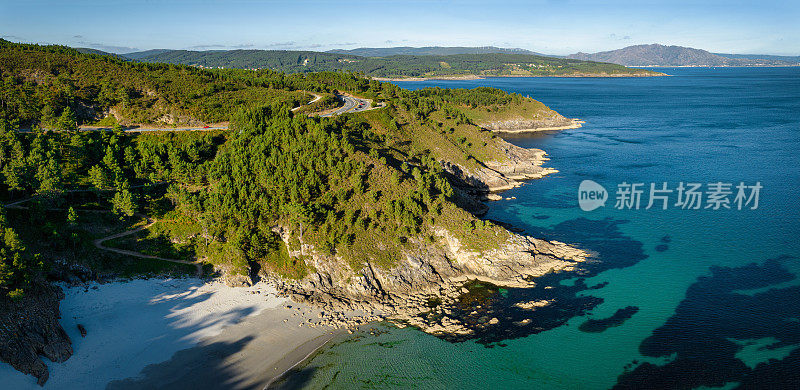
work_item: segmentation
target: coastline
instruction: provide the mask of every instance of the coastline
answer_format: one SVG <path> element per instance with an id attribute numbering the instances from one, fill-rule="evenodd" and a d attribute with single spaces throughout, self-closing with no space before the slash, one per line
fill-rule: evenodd
<path id="1" fill-rule="evenodd" d="M 106 389 L 176 388 L 215 389 L 223 382 L 227 388 L 266 388 L 306 362 L 331 340 L 347 331 L 328 326 L 308 326 L 310 318 L 318 318 L 320 311 L 307 305 L 288 300 L 285 305 L 264 312 L 230 327 L 214 337 L 204 340 L 197 345 L 174 354 L 169 360 L 149 365 L 143 369 L 139 376 L 110 382 Z"/>
<path id="2" fill-rule="evenodd" d="M 647 68 L 775 68 L 800 67 L 800 64 L 788 64 L 784 65 L 628 65 L 628 67 L 633 68 L 638 68 L 642 69 Z"/>
<path id="3" fill-rule="evenodd" d="M 391 77 L 369 77 L 373 80 L 383 82 L 411 81 L 418 81 L 441 80 L 474 80 L 485 79 L 486 77 L 475 75 L 455 75 L 451 76 L 422 77 L 393 78 Z"/>
<path id="4" fill-rule="evenodd" d="M 493 132 L 505 135 L 518 134 L 527 134 L 550 131 L 556 131 L 579 128 L 586 122 L 573 117 L 570 124 L 561 126 L 541 127 L 534 128 L 516 129 L 492 129 Z"/>
<path id="5" fill-rule="evenodd" d="M 61 325 L 71 339 L 75 354 L 61 364 L 44 360 L 50 372 L 49 379 L 41 388 L 37 383 L 37 378 L 21 373 L 8 364 L 0 364 L 0 378 L 6 387 L 18 389 L 68 389 L 141 388 L 145 382 L 156 388 L 164 388 L 180 378 L 182 387 L 189 381 L 203 379 L 197 383 L 200 388 L 212 388 L 221 381 L 237 377 L 236 383 L 262 386 L 289 371 L 310 357 L 336 335 L 347 331 L 325 322 L 319 309 L 282 297 L 275 286 L 262 282 L 250 287 L 229 287 L 219 282 L 188 278 L 184 279 L 146 279 L 67 287 L 62 285 L 66 297 L 61 302 Z M 77 324 L 86 330 L 86 335 L 82 336 Z"/>
<path id="6" fill-rule="evenodd" d="M 269 388 L 275 385 L 279 386 L 301 374 L 309 362 L 334 339 L 344 337 L 353 332 L 340 328 L 344 322 L 349 328 L 374 322 L 387 320 L 399 326 L 404 322 L 421 327 L 426 332 L 451 332 L 462 335 L 466 330 L 455 324 L 446 327 L 434 326 L 420 322 L 412 315 L 400 312 L 393 315 L 386 313 L 376 315 L 375 307 L 370 308 L 366 301 L 346 308 L 340 307 L 334 309 L 324 302 L 305 299 L 278 285 L 279 296 L 290 296 L 280 307 L 266 310 L 257 316 L 245 320 L 189 349 L 176 353 L 170 360 L 150 365 L 144 369 L 139 377 L 109 383 L 108 389 L 134 389 L 152 387 L 166 387 L 178 385 L 201 390 L 215 388 L 207 384 L 231 380 L 237 385 L 233 388 Z M 510 175 L 509 179 L 516 180 L 515 184 L 491 189 L 494 192 L 516 187 L 522 181 L 538 178 L 556 171 L 550 167 L 534 173 Z M 514 285 L 509 280 L 493 279 L 472 273 L 455 279 L 465 282 L 472 279 L 507 285 Z M 574 118 L 569 125 L 512 131 L 518 132 L 558 130 L 581 127 L 583 121 Z M 547 160 L 542 151 L 525 149 L 525 158 L 537 166 Z M 335 318 L 336 312 L 345 313 L 344 318 L 351 318 L 355 315 L 370 316 L 363 321 L 350 322 Z M 454 285 L 445 289 L 452 300 L 462 293 L 462 288 Z M 225 372 L 219 372 L 215 367 L 226 367 Z M 569 263 L 558 266 L 570 269 Z M 307 326 L 318 319 L 317 325 Z M 240 346 L 245 339 L 245 346 Z"/>
<path id="7" fill-rule="evenodd" d="M 469 80 L 480 80 L 488 78 L 540 78 L 544 77 L 559 78 L 628 78 L 651 77 L 664 77 L 670 75 L 660 72 L 655 72 L 658 74 L 647 74 L 601 73 L 594 74 L 592 73 L 580 73 L 564 75 L 473 75 L 462 75 L 444 76 L 422 77 L 408 77 L 404 78 L 390 77 L 366 77 L 373 80 L 383 82 L 431 81 L 442 80 L 448 81 Z"/>
<path id="8" fill-rule="evenodd" d="M 233 388 L 269 385 L 294 372 L 337 335 L 343 334 L 340 325 L 351 326 L 387 318 L 417 326 L 427 332 L 466 334 L 471 330 L 452 322 L 442 326 L 421 321 L 413 315 L 428 303 L 422 296 L 437 292 L 424 290 L 398 298 L 407 302 L 361 301 L 349 306 L 335 308 L 332 319 L 330 302 L 307 300 L 303 297 L 283 298 L 292 291 L 271 283 L 262 283 L 246 288 L 234 288 L 194 279 L 183 291 L 171 291 L 170 297 L 180 296 L 196 290 L 212 296 L 221 291 L 232 293 L 234 303 L 251 295 L 270 304 L 259 303 L 236 314 L 223 307 L 201 309 L 207 317 L 207 322 L 196 326 L 189 334 L 156 334 L 145 340 L 128 337 L 126 342 L 137 345 L 117 346 L 120 336 L 98 335 L 97 329 L 112 328 L 126 320 L 116 315 L 106 323 L 83 322 L 89 332 L 85 340 L 104 339 L 102 345 L 114 343 L 113 349 L 87 356 L 80 335 L 75 335 L 76 322 L 61 320 L 62 326 L 70 332 L 77 352 L 71 359 L 61 364 L 48 363 L 53 372 L 45 388 L 70 388 L 77 383 L 88 389 L 95 388 L 129 389 L 171 387 L 216 388 L 208 384 L 234 383 Z M 556 242 L 542 242 L 521 236 L 514 236 L 513 243 L 503 248 L 504 252 L 541 254 L 545 259 L 530 257 L 525 259 L 499 255 L 497 264 L 483 265 L 471 254 L 461 251 L 444 232 L 449 248 L 463 263 L 464 268 L 449 276 L 445 290 L 438 287 L 438 293 L 445 294 L 446 301 L 456 299 L 463 291 L 462 285 L 472 279 L 502 285 L 523 287 L 531 284 L 522 277 L 540 275 L 554 269 L 568 271 L 585 259 L 585 254 Z M 507 152 L 513 161 L 505 166 L 492 166 L 490 176 L 479 174 L 477 179 L 492 192 L 505 190 L 520 185 L 521 181 L 542 177 L 556 170 L 539 166 L 547 160 L 542 151 L 519 148 L 509 144 Z M 172 347 L 158 345 L 160 356 L 139 359 L 151 345 L 169 337 L 188 342 Z M 569 125 L 507 131 L 513 133 L 559 130 L 580 127 L 583 122 L 573 119 Z M 356 312 L 366 321 L 356 323 L 345 321 L 335 313 Z M 63 318 L 85 318 L 86 312 L 76 314 L 68 304 L 63 306 Z M 118 355 L 135 355 L 135 364 L 128 364 L 121 371 Z M 35 388 L 33 379 L 20 374 L 27 379 L 16 383 L 18 388 Z M 171 309 L 154 315 L 163 319 L 176 318 L 175 312 Z M 105 285 L 92 285 L 91 289 L 101 290 L 127 282 L 113 282 Z M 166 282 L 158 278 L 128 283 L 158 284 Z M 161 298 L 151 297 L 137 303 L 147 305 Z M 215 316 L 225 317 L 225 323 L 217 326 Z M 97 367 L 103 368 L 103 376 L 90 371 Z M 157 322 L 151 326 L 169 328 L 169 324 Z M 389 311 L 377 315 L 382 305 L 387 305 Z M 74 296 L 73 291 L 84 287 L 70 287 L 68 296 Z M 392 275 L 374 275 L 375 279 L 384 279 Z M 112 367 L 102 367 L 107 360 L 112 360 Z M 138 309 L 129 309 L 128 314 L 139 313 Z M 515 267 L 503 266 L 504 262 L 514 263 Z M 443 268 L 432 260 L 433 268 Z"/>

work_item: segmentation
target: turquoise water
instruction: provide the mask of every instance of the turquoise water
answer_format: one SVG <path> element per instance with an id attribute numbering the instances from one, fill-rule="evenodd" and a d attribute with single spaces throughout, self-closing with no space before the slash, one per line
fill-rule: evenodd
<path id="1" fill-rule="evenodd" d="M 511 139 L 514 144 L 545 150 L 552 159 L 547 165 L 561 171 L 502 194 L 514 198 L 491 203 L 488 218 L 509 222 L 533 236 L 555 239 L 596 251 L 602 264 L 591 269 L 589 275 L 556 281 L 556 291 L 572 291 L 558 296 L 563 306 L 582 297 L 593 302 L 581 310 L 563 310 L 558 322 L 542 331 L 516 331 L 509 339 L 474 340 L 452 343 L 413 329 L 399 329 L 384 325 L 331 345 L 292 378 L 292 385 L 320 388 L 560 388 L 565 389 L 731 387 L 742 386 L 800 388 L 800 269 L 800 155 L 800 68 L 664 68 L 672 77 L 625 79 L 496 78 L 487 80 L 409 82 L 400 84 L 403 88 L 489 86 L 534 97 L 564 115 L 587 121 L 583 128 Z M 758 209 L 684 210 L 679 207 L 627 210 L 613 208 L 618 183 L 645 183 L 642 208 L 647 204 L 650 183 L 666 182 L 672 190 L 681 182 L 762 184 Z M 587 178 L 605 186 L 611 198 L 605 206 L 590 212 L 580 210 L 577 201 L 578 184 Z M 602 320 L 633 306 L 612 325 L 589 332 L 580 329 L 587 319 Z"/>

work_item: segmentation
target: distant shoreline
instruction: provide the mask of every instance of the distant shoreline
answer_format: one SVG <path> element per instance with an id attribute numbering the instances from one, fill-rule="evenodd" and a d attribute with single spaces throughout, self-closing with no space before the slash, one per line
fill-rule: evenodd
<path id="1" fill-rule="evenodd" d="M 475 75 L 453 76 L 416 77 L 399 78 L 388 77 L 368 77 L 374 81 L 388 82 L 419 81 L 446 81 L 469 80 L 477 80 L 489 78 L 523 78 L 530 77 L 541 78 L 545 77 L 564 78 L 628 78 L 651 77 L 662 77 L 670 75 L 659 72 L 656 74 L 623 74 L 619 73 L 607 74 L 586 74 L 582 73 L 578 74 L 560 75 L 487 75 L 481 76 Z"/>
<path id="2" fill-rule="evenodd" d="M 784 65 L 627 65 L 628 67 L 635 68 L 775 68 L 796 67 L 800 67 L 800 64 L 788 64 Z"/>

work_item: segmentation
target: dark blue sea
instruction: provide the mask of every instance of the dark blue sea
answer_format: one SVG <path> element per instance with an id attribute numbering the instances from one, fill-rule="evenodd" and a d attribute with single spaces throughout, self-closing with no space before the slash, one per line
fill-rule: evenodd
<path id="1" fill-rule="evenodd" d="M 508 139 L 519 146 L 545 150 L 550 158 L 546 165 L 560 172 L 501 194 L 507 199 L 491 203 L 488 218 L 508 222 L 534 236 L 569 243 L 594 252 L 598 261 L 585 274 L 547 278 L 533 291 L 502 290 L 489 302 L 500 321 L 496 331 L 471 340 L 446 341 L 414 329 L 381 325 L 333 344 L 313 358 L 295 379 L 309 388 L 546 388 L 550 389 L 665 388 L 800 388 L 800 115 L 800 67 L 786 68 L 662 68 L 670 77 L 636 78 L 490 78 L 485 80 L 404 82 L 397 84 L 410 90 L 427 87 L 468 88 L 487 86 L 536 98 L 565 116 L 586 121 L 582 128 Z M 592 211 L 584 211 L 578 206 L 578 188 L 585 179 L 595 182 L 607 190 L 606 204 Z M 545 298 L 553 303 L 550 309 L 532 312 L 514 309 L 514 302 Z M 700 197 L 700 209 L 679 205 L 693 182 Z M 638 210 L 626 190 L 641 190 Z M 648 210 L 649 198 L 654 194 L 662 196 Z M 534 326 L 517 325 L 527 317 Z M 758 207 L 754 203 L 754 188 L 758 187 Z"/>

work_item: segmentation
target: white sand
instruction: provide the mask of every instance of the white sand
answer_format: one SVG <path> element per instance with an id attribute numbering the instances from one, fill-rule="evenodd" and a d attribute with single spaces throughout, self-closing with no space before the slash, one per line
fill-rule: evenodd
<path id="1" fill-rule="evenodd" d="M 285 328 L 289 325 L 282 321 L 296 311 L 283 307 L 288 300 L 277 296 L 274 289 L 262 284 L 247 288 L 232 288 L 219 283 L 205 283 L 196 279 L 152 279 L 93 285 L 87 291 L 83 287 L 64 288 L 66 297 L 61 303 L 62 325 L 73 342 L 74 355 L 64 363 L 53 363 L 44 358 L 50 370 L 50 378 L 44 389 L 103 389 L 110 381 L 139 377 L 146 366 L 170 360 L 176 352 L 194 347 L 221 334 L 223 330 L 249 317 L 254 318 L 269 314 L 273 326 Z M 34 377 L 18 373 L 9 364 L 0 363 L 0 387 L 10 389 L 40 389 Z M 319 329 L 312 333 L 294 333 L 283 341 L 282 348 L 273 350 L 277 359 L 286 356 L 300 345 L 329 332 Z M 81 324 L 87 329 L 87 337 L 81 337 L 76 324 Z"/>

